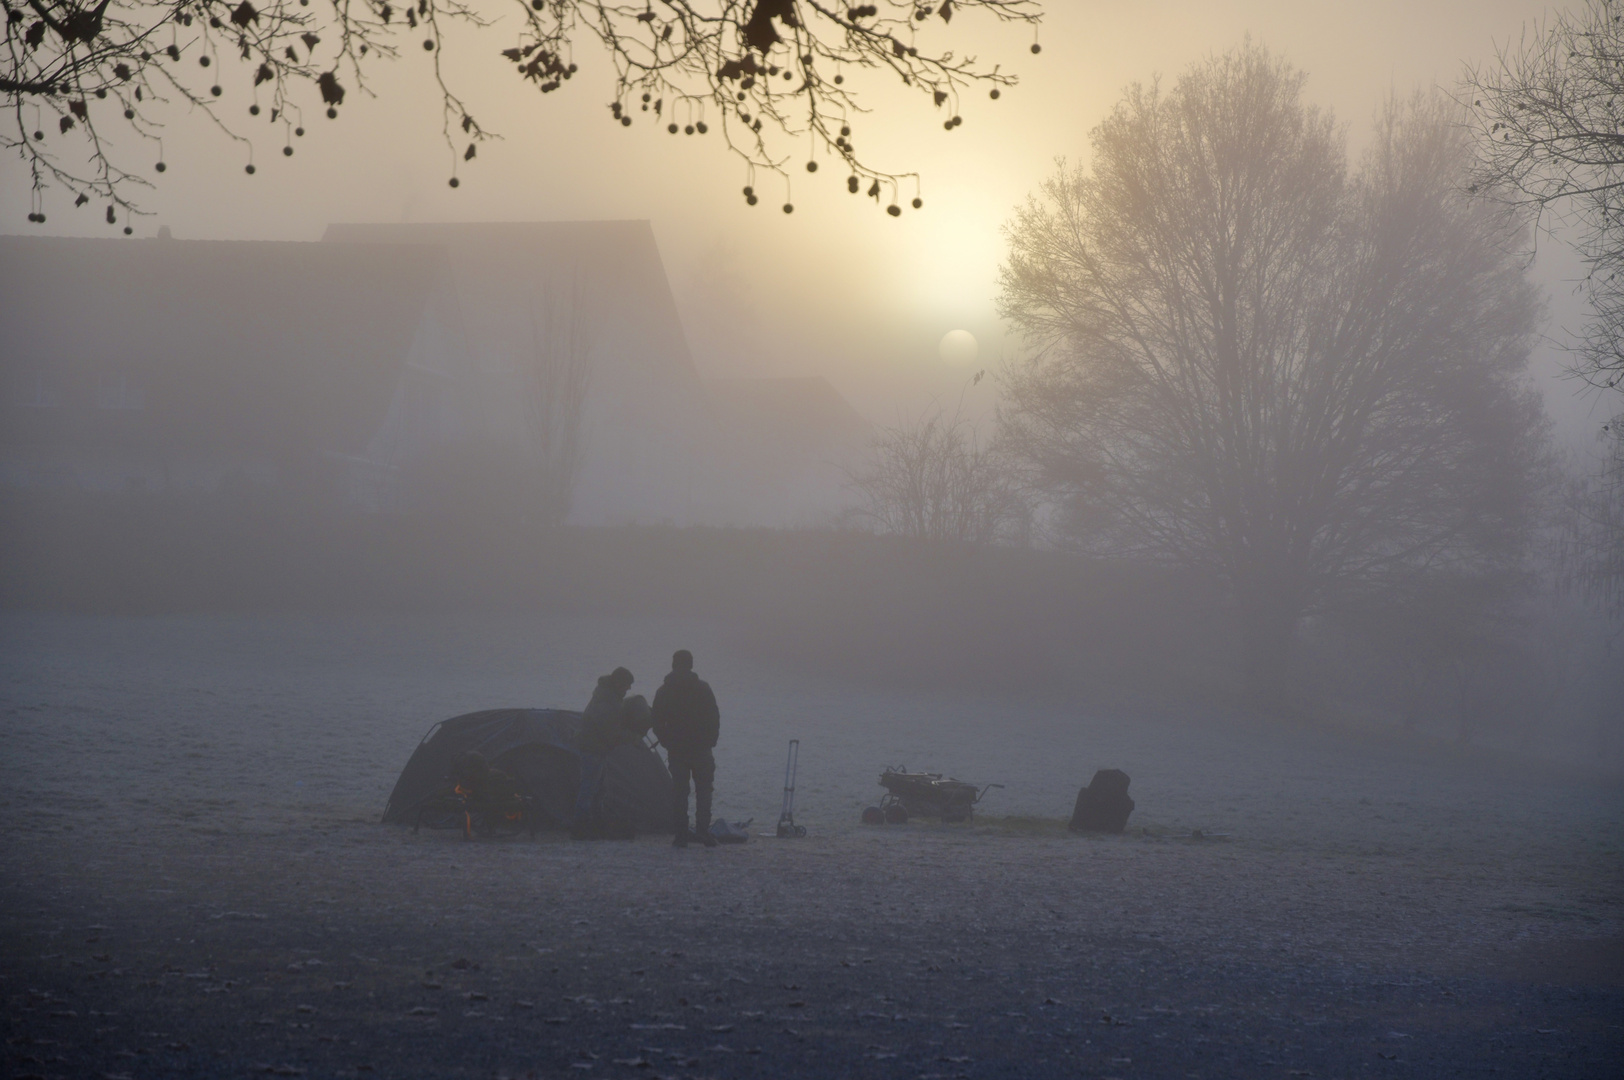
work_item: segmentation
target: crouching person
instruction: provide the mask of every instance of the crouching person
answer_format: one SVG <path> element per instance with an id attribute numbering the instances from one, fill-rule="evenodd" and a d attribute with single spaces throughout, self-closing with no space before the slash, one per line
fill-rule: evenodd
<path id="1" fill-rule="evenodd" d="M 690 777 L 694 791 L 695 811 L 693 836 L 709 848 L 718 844 L 709 831 L 714 785 L 715 765 L 713 751 L 719 736 L 719 712 L 712 688 L 693 671 L 693 655 L 686 649 L 673 654 L 672 669 L 655 695 L 652 707 L 652 729 L 666 750 L 673 788 L 674 847 L 686 847 L 690 837 L 687 812 Z"/>
<path id="2" fill-rule="evenodd" d="M 613 672 L 600 678 L 588 704 L 583 712 L 578 744 L 580 754 L 581 774 L 576 803 L 571 823 L 571 836 L 577 839 L 592 839 L 602 835 L 604 823 L 601 819 L 599 804 L 603 775 L 608 755 L 622 742 L 638 738 L 648 727 L 649 706 L 641 695 L 626 696 L 634 680 L 633 674 L 625 667 L 617 667 Z"/>

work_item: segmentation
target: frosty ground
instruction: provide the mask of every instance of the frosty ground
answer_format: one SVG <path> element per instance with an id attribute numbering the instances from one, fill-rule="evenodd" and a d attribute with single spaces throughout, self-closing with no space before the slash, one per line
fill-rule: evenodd
<path id="1" fill-rule="evenodd" d="M 1624 1047 L 1624 789 L 1616 780 L 1382 734 L 1295 726 L 1222 709 L 1032 700 L 846 681 L 764 663 L 729 626 L 644 618 L 239 616 L 131 617 L 8 614 L 0 618 L 0 732 L 6 763 L 0 929 L 5 1069 L 14 1076 L 970 1076 L 1616 1076 Z M 758 838 L 738 849 L 672 851 L 664 837 L 588 844 L 552 837 L 475 843 L 376 824 L 394 777 L 430 723 L 481 707 L 582 704 L 596 675 L 625 663 L 650 693 L 675 647 L 692 648 L 724 711 L 716 811 L 768 831 L 777 814 L 786 740 L 801 738 L 800 842 Z M 860 827 L 857 820 L 887 763 L 997 784 L 971 826 Z M 1099 767 L 1126 769 L 1138 807 L 1126 837 L 1073 838 L 1055 823 Z"/>

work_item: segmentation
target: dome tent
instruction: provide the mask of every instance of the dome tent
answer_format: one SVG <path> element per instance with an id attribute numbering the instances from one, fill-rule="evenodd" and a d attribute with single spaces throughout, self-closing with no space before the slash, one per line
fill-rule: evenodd
<path id="1" fill-rule="evenodd" d="M 447 791 L 460 758 L 469 751 L 478 751 L 494 767 L 512 775 L 535 801 L 543 824 L 560 829 L 569 826 L 580 782 L 580 751 L 576 748 L 582 714 L 569 710 L 499 709 L 470 713 L 439 722 L 429 729 L 404 767 L 382 814 L 384 823 L 412 824 L 421 803 Z M 671 777 L 657 752 L 640 741 L 620 744 L 607 756 L 601 787 L 602 804 L 609 815 L 629 819 L 639 832 L 667 832 L 672 830 Z"/>

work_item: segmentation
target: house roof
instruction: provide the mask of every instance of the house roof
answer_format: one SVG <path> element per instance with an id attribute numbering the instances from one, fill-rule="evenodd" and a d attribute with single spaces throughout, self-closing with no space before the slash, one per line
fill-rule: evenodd
<path id="1" fill-rule="evenodd" d="M 651 225 L 645 221 L 400 224 L 334 224 L 323 235 L 329 242 L 434 244 L 448 256 L 474 364 L 484 386 L 485 412 L 497 425 L 522 426 L 520 382 L 536 360 L 539 342 L 574 321 L 587 332 L 590 371 L 581 427 L 581 462 L 572 520 L 582 523 L 689 520 L 695 480 L 718 439 L 715 417 L 694 366 Z"/>
<path id="2" fill-rule="evenodd" d="M 590 221 L 580 222 L 337 224 L 328 226 L 323 241 L 351 243 L 406 243 L 439 247 L 448 257 L 476 366 L 486 372 L 507 372 L 533 359 L 536 330 L 546 333 L 548 318 L 565 319 L 578 314 L 589 326 L 595 369 L 622 366 L 637 369 L 640 385 L 667 384 L 702 395 L 675 303 L 651 227 L 647 221 Z"/>
<path id="3" fill-rule="evenodd" d="M 74 443 L 271 453 L 358 452 L 382 420 L 426 307 L 450 288 L 446 254 L 433 247 L 418 247 L 407 257 L 393 245 L 51 238 L 0 236 L 0 369 L 7 383 L 0 440 L 16 444 Z M 121 409 L 106 387 L 120 378 L 130 386 Z"/>

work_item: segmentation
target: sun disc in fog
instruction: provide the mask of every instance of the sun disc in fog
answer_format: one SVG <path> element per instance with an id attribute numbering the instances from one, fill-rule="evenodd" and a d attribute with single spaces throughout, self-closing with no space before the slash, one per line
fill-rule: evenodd
<path id="1" fill-rule="evenodd" d="M 942 337 L 939 344 L 939 353 L 943 361 L 957 367 L 965 367 L 975 362 L 978 352 L 978 344 L 976 338 L 967 330 L 957 329 L 949 332 Z"/>

